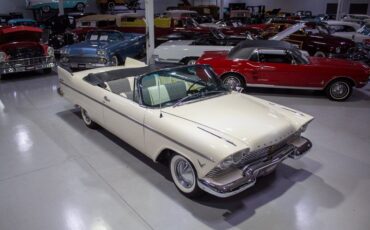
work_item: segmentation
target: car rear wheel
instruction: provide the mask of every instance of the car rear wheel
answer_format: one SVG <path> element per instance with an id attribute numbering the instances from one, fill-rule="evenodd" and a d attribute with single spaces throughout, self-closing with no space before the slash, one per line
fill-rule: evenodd
<path id="1" fill-rule="evenodd" d="M 111 1 L 109 2 L 108 3 L 107 7 L 109 11 L 113 11 L 115 8 L 115 2 Z"/>
<path id="2" fill-rule="evenodd" d="M 314 55 L 316 57 L 326 57 L 325 53 L 321 51 L 317 51 Z"/>
<path id="3" fill-rule="evenodd" d="M 85 109 L 81 108 L 81 114 L 84 122 L 86 126 L 92 129 L 96 129 L 98 126 L 89 116 L 89 115 Z"/>
<path id="4" fill-rule="evenodd" d="M 188 197 L 194 197 L 199 196 L 204 192 L 198 187 L 197 180 L 197 176 L 196 171 L 191 162 L 184 157 L 180 155 L 175 155 L 171 158 L 170 165 L 170 170 L 172 178 L 178 190 Z"/>
<path id="5" fill-rule="evenodd" d="M 233 90 L 238 90 L 236 89 L 241 88 L 245 89 L 246 88 L 244 79 L 240 76 L 239 75 L 230 73 L 231 74 L 226 74 L 226 75 L 222 77 L 223 84 L 229 88 Z"/>
<path id="6" fill-rule="evenodd" d="M 112 66 L 119 66 L 120 64 L 119 58 L 117 56 L 113 56 L 111 60 Z"/>
<path id="7" fill-rule="evenodd" d="M 41 12 L 47 13 L 51 11 L 51 10 L 50 6 L 46 5 L 44 6 L 42 6 L 41 10 L 43 11 Z"/>
<path id="8" fill-rule="evenodd" d="M 326 91 L 327 97 L 332 100 L 337 101 L 344 101 L 348 99 L 351 96 L 352 92 L 352 84 L 347 80 L 343 79 L 339 79 L 332 82 L 327 86 Z"/>
<path id="9" fill-rule="evenodd" d="M 76 6 L 76 10 L 80 12 L 83 12 L 85 8 L 85 5 L 82 3 L 78 3 Z"/>

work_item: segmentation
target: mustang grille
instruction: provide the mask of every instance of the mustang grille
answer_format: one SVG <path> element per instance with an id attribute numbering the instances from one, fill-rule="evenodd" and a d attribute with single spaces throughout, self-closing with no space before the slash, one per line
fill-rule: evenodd
<path id="1" fill-rule="evenodd" d="M 286 145 L 289 138 L 286 139 L 274 145 L 263 148 L 250 153 L 244 155 L 240 163 L 239 164 L 234 166 L 235 167 L 241 169 L 245 166 L 253 162 L 267 157 L 271 154 L 280 149 Z M 206 176 L 206 177 L 213 178 L 217 177 L 233 170 L 233 167 L 223 170 L 217 167 L 216 167 L 210 171 Z"/>

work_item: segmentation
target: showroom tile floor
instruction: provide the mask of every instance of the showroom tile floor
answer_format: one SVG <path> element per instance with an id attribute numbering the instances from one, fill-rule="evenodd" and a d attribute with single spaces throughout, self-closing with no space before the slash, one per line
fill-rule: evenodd
<path id="1" fill-rule="evenodd" d="M 102 230 L 125 229 L 282 229 L 349 229 L 368 230 L 370 223 L 370 87 L 355 91 L 350 101 L 342 103 L 332 102 L 319 93 L 269 90 L 251 90 L 251 94 L 312 114 L 316 118 L 305 134 L 314 144 L 312 150 L 300 160 L 288 160 L 277 169 L 276 173 L 259 180 L 256 186 L 232 198 L 222 199 L 206 196 L 196 200 L 191 200 L 181 195 L 173 185 L 165 167 L 156 164 L 105 130 L 89 130 L 83 123 L 79 115 L 72 105 L 56 94 L 57 78 L 55 74 L 40 76 L 36 74 L 20 74 L 0 81 L 0 230 L 81 229 Z"/>

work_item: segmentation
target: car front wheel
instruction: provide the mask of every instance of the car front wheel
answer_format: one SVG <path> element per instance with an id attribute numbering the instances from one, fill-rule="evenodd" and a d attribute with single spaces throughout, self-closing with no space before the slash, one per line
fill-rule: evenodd
<path id="1" fill-rule="evenodd" d="M 172 178 L 178 190 L 188 197 L 195 197 L 200 195 L 204 192 L 198 187 L 197 180 L 197 176 L 195 168 L 193 166 L 190 161 L 183 157 L 179 155 L 174 155 L 171 160 L 170 163 L 170 170 Z"/>
<path id="2" fill-rule="evenodd" d="M 222 79 L 224 85 L 233 90 L 238 90 L 236 89 L 241 88 L 245 89 L 245 85 L 244 81 L 239 75 L 233 74 L 226 74 Z"/>
<path id="3" fill-rule="evenodd" d="M 336 80 L 329 84 L 326 89 L 326 93 L 328 98 L 335 101 L 344 101 L 350 97 L 352 93 L 352 85 L 349 81 L 340 79 L 341 80 Z"/>
<path id="4" fill-rule="evenodd" d="M 85 8 L 85 5 L 82 3 L 78 3 L 76 6 L 76 10 L 80 12 L 83 12 Z"/>
<path id="5" fill-rule="evenodd" d="M 113 56 L 111 60 L 112 66 L 119 66 L 120 62 L 119 63 L 119 58 L 117 56 Z"/>

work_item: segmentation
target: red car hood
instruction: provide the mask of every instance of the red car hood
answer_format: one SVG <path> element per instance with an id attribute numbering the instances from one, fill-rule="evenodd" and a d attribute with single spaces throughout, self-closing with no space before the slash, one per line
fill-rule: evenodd
<path id="1" fill-rule="evenodd" d="M 34 27 L 22 26 L 17 26 L 15 27 L 8 27 L 0 28 L 0 44 L 4 44 L 12 42 L 22 41 L 30 41 L 39 43 L 42 35 L 42 29 Z"/>

